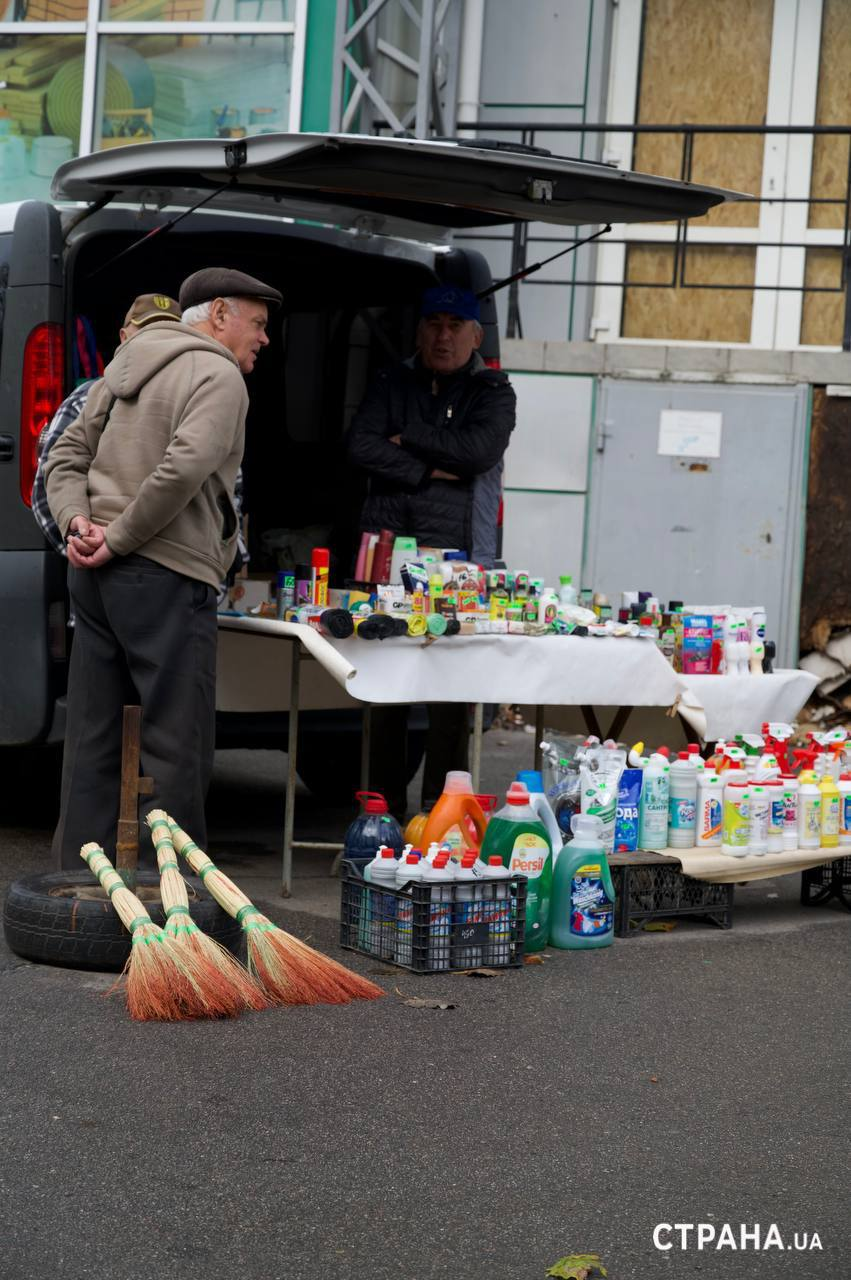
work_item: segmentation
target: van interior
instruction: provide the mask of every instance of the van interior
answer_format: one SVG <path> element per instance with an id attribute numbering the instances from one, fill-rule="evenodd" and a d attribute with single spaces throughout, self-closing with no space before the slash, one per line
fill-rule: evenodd
<path id="1" fill-rule="evenodd" d="M 358 542 L 357 521 L 367 482 L 346 463 L 342 437 L 375 370 L 414 352 L 418 295 L 440 279 L 475 287 L 491 281 L 483 258 L 456 250 L 436 252 L 409 243 L 402 254 L 363 243 L 377 239 L 292 223 L 211 215 L 191 215 L 172 230 L 145 240 L 135 215 L 125 209 L 96 214 L 73 234 L 68 260 L 67 333 L 74 335 L 77 316 L 90 321 L 102 361 L 109 362 L 127 306 L 141 292 L 163 292 L 177 298 L 181 281 L 201 267 L 223 265 L 246 271 L 281 290 L 284 307 L 269 318 L 270 345 L 262 352 L 248 384 L 250 398 L 243 469 L 243 502 L 252 573 L 273 572 L 291 559 L 303 563 L 313 545 L 328 545 L 332 552 L 332 579 L 341 582 L 351 573 Z M 490 324 L 489 346 L 496 341 L 495 324 Z"/>

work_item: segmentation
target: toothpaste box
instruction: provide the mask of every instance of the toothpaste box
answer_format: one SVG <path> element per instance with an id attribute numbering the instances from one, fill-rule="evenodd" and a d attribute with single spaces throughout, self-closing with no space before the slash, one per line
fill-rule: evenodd
<path id="1" fill-rule="evenodd" d="M 683 674 L 712 674 L 713 615 L 691 614 L 683 616 L 682 665 Z"/>

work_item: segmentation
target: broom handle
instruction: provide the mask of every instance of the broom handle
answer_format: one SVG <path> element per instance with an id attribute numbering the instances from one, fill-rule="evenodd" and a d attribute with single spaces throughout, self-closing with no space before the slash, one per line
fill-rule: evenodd
<path id="1" fill-rule="evenodd" d="M 190 866 L 201 878 L 208 891 L 224 910 L 236 919 L 238 912 L 247 908 L 257 911 L 258 915 L 262 913 L 254 907 L 251 901 L 212 861 L 171 818 L 168 819 L 174 848 L 186 859 Z M 229 900 L 228 894 L 232 894 L 234 901 Z"/>
<path id="2" fill-rule="evenodd" d="M 100 847 L 95 843 L 88 843 L 81 848 L 81 856 L 98 879 L 110 898 L 112 904 L 131 934 L 140 926 L 153 923 L 143 904 L 127 887 Z"/>

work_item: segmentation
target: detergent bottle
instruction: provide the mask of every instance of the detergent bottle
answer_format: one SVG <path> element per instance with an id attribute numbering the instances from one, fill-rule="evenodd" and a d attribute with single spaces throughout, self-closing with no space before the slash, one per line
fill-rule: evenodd
<path id="1" fill-rule="evenodd" d="M 670 765 L 668 845 L 673 848 L 693 848 L 695 844 L 697 805 L 697 771 L 687 752 L 679 752 L 677 759 Z"/>
<path id="2" fill-rule="evenodd" d="M 572 819 L 573 839 L 563 850 L 554 874 L 550 934 L 551 945 L 564 949 L 585 949 L 611 945 L 614 937 L 614 910 L 615 894 L 602 839 L 602 821 L 593 815 L 580 814 Z"/>
<path id="3" fill-rule="evenodd" d="M 513 874 L 521 874 L 527 876 L 526 927 L 524 950 L 528 952 L 541 950 L 547 945 L 552 881 L 552 852 L 548 832 L 531 805 L 527 788 L 523 783 L 513 781 L 506 796 L 507 804 L 490 820 L 481 851 L 482 860 L 489 865 L 489 858 L 497 854 Z"/>
<path id="4" fill-rule="evenodd" d="M 836 848 L 839 843 L 840 819 L 840 794 L 837 783 L 830 773 L 825 773 L 820 782 L 821 803 L 821 848 Z"/>
<path id="5" fill-rule="evenodd" d="M 725 772 L 725 783 L 723 797 L 723 821 L 722 852 L 730 856 L 742 857 L 747 855 L 750 834 L 749 819 L 749 791 L 744 769 L 739 762 L 732 762 Z"/>
<path id="6" fill-rule="evenodd" d="M 389 899 L 395 906 L 395 924 L 392 952 L 382 947 L 382 954 L 387 955 L 401 965 L 411 966 L 414 958 L 414 903 L 412 897 L 395 899 Z M 395 884 L 396 889 L 403 889 L 410 883 L 418 883 L 424 880 L 429 869 L 425 862 L 412 853 L 405 859 L 404 863 L 396 863 Z M 417 957 L 421 964 L 422 958 L 418 951 Z"/>
<path id="7" fill-rule="evenodd" d="M 370 885 L 379 887 L 365 891 L 362 927 L 366 929 L 368 938 L 368 949 L 375 955 L 389 959 L 394 959 L 396 943 L 396 911 L 397 901 L 394 895 L 380 892 L 380 885 L 392 890 L 396 888 L 398 864 L 392 848 L 383 845 L 363 871 L 364 878 Z"/>
<path id="8" fill-rule="evenodd" d="M 668 834 L 670 767 L 662 754 L 658 752 L 653 754 L 644 770 L 640 802 L 639 833 L 639 847 L 644 850 L 664 850 L 668 843 Z"/>
<path id="9" fill-rule="evenodd" d="M 443 792 L 429 815 L 420 837 L 420 843 L 424 848 L 435 841 L 449 848 L 454 859 L 459 862 L 464 851 L 481 846 L 488 825 L 480 805 L 473 791 L 471 775 L 463 771 L 449 771 L 446 776 Z M 478 838 L 474 841 L 467 819 L 471 822 Z"/>
<path id="10" fill-rule="evenodd" d="M 497 854 L 489 858 L 484 878 L 490 882 L 486 887 L 492 896 L 487 898 L 485 910 L 488 920 L 488 945 L 484 948 L 483 960 L 489 966 L 506 965 L 511 961 L 511 937 L 512 911 L 510 890 L 506 881 L 510 879 L 511 873 Z"/>
<path id="11" fill-rule="evenodd" d="M 389 812 L 386 800 L 380 793 L 358 791 L 355 796 L 362 804 L 362 812 L 350 825 L 345 834 L 343 856 L 357 867 L 362 873 L 369 862 L 374 859 L 380 846 L 390 847 L 397 856 L 401 854 L 404 842 L 401 829 L 397 821 Z"/>
<path id="12" fill-rule="evenodd" d="M 851 774 L 845 772 L 840 775 L 837 785 L 840 796 L 840 819 L 839 844 L 844 847 L 851 846 Z"/>
<path id="13" fill-rule="evenodd" d="M 516 780 L 525 784 L 528 790 L 530 802 L 538 817 L 547 829 L 551 842 L 553 863 L 554 867 L 563 842 L 563 837 L 554 812 L 544 792 L 543 780 L 541 772 L 536 770 L 522 770 L 518 772 Z"/>
<path id="14" fill-rule="evenodd" d="M 798 776 L 798 848 L 803 849 L 818 849 L 821 844 L 821 794 L 815 771 L 806 768 Z"/>

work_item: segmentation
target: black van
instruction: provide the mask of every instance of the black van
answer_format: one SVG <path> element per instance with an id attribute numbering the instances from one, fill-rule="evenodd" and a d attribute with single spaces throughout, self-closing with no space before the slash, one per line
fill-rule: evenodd
<path id="1" fill-rule="evenodd" d="M 0 204 L 0 747 L 61 740 L 68 640 L 64 560 L 47 547 L 29 509 L 38 434 L 72 384 L 73 352 L 85 319 L 105 362 L 109 360 L 127 304 L 140 292 L 178 293 L 181 280 L 200 267 L 225 265 L 242 269 L 280 288 L 286 302 L 270 333 L 272 342 L 251 377 L 244 476 L 252 568 L 275 567 L 268 536 L 273 529 L 309 530 L 316 540 L 328 539 L 342 572 L 350 561 L 362 490 L 345 465 L 340 440 L 374 367 L 411 354 L 416 323 L 415 300 L 425 287 L 443 281 L 485 292 L 493 282 L 482 255 L 452 247 L 452 232 L 505 227 L 521 220 L 577 225 L 662 220 L 700 215 L 732 194 L 501 144 L 302 134 L 136 145 L 72 160 L 58 169 L 51 192 L 56 203 Z M 493 298 L 485 298 L 483 357 L 498 362 L 499 349 Z M 262 742 L 260 726 L 241 725 L 241 741 Z"/>

